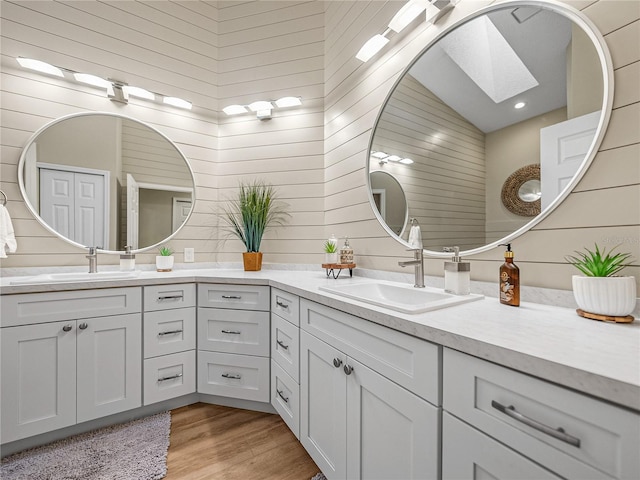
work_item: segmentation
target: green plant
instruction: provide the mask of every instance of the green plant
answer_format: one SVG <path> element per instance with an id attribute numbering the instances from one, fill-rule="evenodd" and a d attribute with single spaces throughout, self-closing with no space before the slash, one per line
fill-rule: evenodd
<path id="1" fill-rule="evenodd" d="M 246 248 L 247 252 L 259 252 L 262 238 L 266 230 L 272 226 L 284 224 L 290 215 L 286 210 L 288 206 L 278 200 L 276 189 L 272 186 L 260 181 L 249 183 L 240 182 L 237 198 L 230 200 L 228 204 L 222 207 L 223 212 L 222 219 L 226 224 L 225 230 L 228 237 L 236 237 L 242 241 Z"/>
<path id="2" fill-rule="evenodd" d="M 327 253 L 336 253 L 337 251 L 337 247 L 336 243 L 328 240 L 326 240 L 324 244 L 324 251 Z"/>
<path id="3" fill-rule="evenodd" d="M 576 251 L 577 256 L 569 255 L 565 257 L 567 261 L 585 275 L 592 277 L 607 277 L 615 275 L 626 266 L 630 265 L 631 254 L 627 253 L 612 253 L 617 247 L 612 248 L 608 254 L 604 248 L 601 252 L 597 244 L 595 244 L 595 252 L 585 248 L 585 252 Z"/>
<path id="4" fill-rule="evenodd" d="M 169 256 L 173 255 L 174 251 L 168 246 L 163 246 L 159 248 L 159 255 L 162 256 Z"/>

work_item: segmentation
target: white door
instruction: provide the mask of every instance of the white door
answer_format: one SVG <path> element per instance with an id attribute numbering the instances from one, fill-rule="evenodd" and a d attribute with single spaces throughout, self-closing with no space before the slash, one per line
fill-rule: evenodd
<path id="1" fill-rule="evenodd" d="M 593 141 L 600 117 L 601 112 L 594 112 L 540 129 L 541 178 L 541 186 L 542 190 L 541 205 L 542 211 L 560 194 L 571 180 L 582 163 Z"/>
<path id="2" fill-rule="evenodd" d="M 141 330 L 141 322 L 140 313 L 83 320 L 78 320 L 77 335 L 77 419 L 78 423 L 109 415 L 141 406 L 142 363 Z"/>
<path id="3" fill-rule="evenodd" d="M 347 474 L 346 465 L 347 460 L 346 437 L 346 376 L 343 369 L 347 357 L 334 348 L 306 332 L 301 331 L 300 376 L 300 439 L 302 444 L 321 470 L 330 480 L 345 479 Z"/>
<path id="4" fill-rule="evenodd" d="M 127 245 L 134 249 L 134 250 L 139 248 L 139 187 L 132 175 L 127 174 L 127 230 Z"/>
<path id="5" fill-rule="evenodd" d="M 1 439 L 4 443 L 72 425 L 76 423 L 76 321 L 64 321 L 34 325 L 3 328 L 1 335 Z"/>
<path id="6" fill-rule="evenodd" d="M 412 393 L 349 357 L 348 362 L 353 369 L 347 379 L 347 479 L 385 480 L 437 479 L 439 467 L 439 409 Z"/>
<path id="7" fill-rule="evenodd" d="M 105 184 L 104 177 L 97 175 L 76 173 L 74 176 L 75 186 L 75 241 L 83 245 L 90 246 L 97 246 L 108 248 L 108 239 L 106 235 L 105 200 Z"/>
<path id="8" fill-rule="evenodd" d="M 191 200 L 173 197 L 172 214 L 172 231 L 175 232 L 187 219 L 192 206 L 192 202 Z"/>

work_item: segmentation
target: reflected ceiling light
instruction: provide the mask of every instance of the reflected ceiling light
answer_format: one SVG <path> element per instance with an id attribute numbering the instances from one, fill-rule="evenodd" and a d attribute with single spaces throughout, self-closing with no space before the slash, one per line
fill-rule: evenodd
<path id="1" fill-rule="evenodd" d="M 388 157 L 389 155 L 384 152 L 381 151 L 371 152 L 371 156 L 378 159 L 383 159 Z"/>
<path id="2" fill-rule="evenodd" d="M 124 92 L 128 95 L 150 100 L 155 100 L 155 94 L 145 89 L 138 87 L 125 85 L 123 88 Z"/>
<path id="3" fill-rule="evenodd" d="M 177 97 L 164 97 L 163 99 L 163 103 L 177 107 L 190 110 L 192 107 L 192 103 Z"/>
<path id="4" fill-rule="evenodd" d="M 233 115 L 247 113 L 248 111 L 246 107 L 242 105 L 234 104 L 236 105 L 231 105 L 223 108 L 223 112 L 228 115 Z"/>
<path id="5" fill-rule="evenodd" d="M 383 48 L 389 41 L 385 36 L 386 32 L 383 34 L 378 34 L 371 38 L 364 44 L 356 55 L 356 58 L 362 61 L 362 62 L 366 62 Z"/>
<path id="6" fill-rule="evenodd" d="M 280 108 L 282 108 L 298 106 L 302 105 L 302 102 L 300 97 L 286 96 L 288 97 L 283 97 L 275 101 L 276 106 Z"/>
<path id="7" fill-rule="evenodd" d="M 22 57 L 17 57 L 17 61 L 22 67 L 34 70 L 43 73 L 60 77 L 65 77 L 61 69 L 45 62 L 33 59 Z"/>
<path id="8" fill-rule="evenodd" d="M 431 25 L 437 22 L 438 19 L 457 4 L 460 0 L 431 0 L 428 6 L 427 4 L 425 15 L 427 25 Z"/>
<path id="9" fill-rule="evenodd" d="M 81 73 L 74 73 L 73 75 L 76 81 L 97 87 L 106 88 L 112 87 L 112 83 L 100 77 L 91 74 Z"/>
<path id="10" fill-rule="evenodd" d="M 406 165 L 413 164 L 414 162 L 412 159 L 408 158 L 404 158 L 400 160 L 399 159 L 399 163 L 406 164 Z"/>
<path id="11" fill-rule="evenodd" d="M 390 161 L 397 162 L 401 160 L 403 158 L 397 155 L 390 155 L 387 159 Z"/>
<path id="12" fill-rule="evenodd" d="M 425 0 L 411 0 L 401 8 L 392 19 L 388 25 L 390 29 L 397 33 L 399 33 L 425 10 L 428 2 Z"/>
<path id="13" fill-rule="evenodd" d="M 302 101 L 301 97 L 291 96 L 286 96 L 274 101 L 267 101 L 263 100 L 255 101 L 248 105 L 242 105 L 236 104 L 227 106 L 222 109 L 225 114 L 230 115 L 234 115 L 247 113 L 250 111 L 255 112 L 258 119 L 263 120 L 267 120 L 271 118 L 272 110 L 276 108 L 288 108 L 302 105 Z"/>
<path id="14" fill-rule="evenodd" d="M 514 105 L 515 110 L 516 109 L 520 109 L 526 106 L 526 103 L 524 102 L 519 102 Z"/>

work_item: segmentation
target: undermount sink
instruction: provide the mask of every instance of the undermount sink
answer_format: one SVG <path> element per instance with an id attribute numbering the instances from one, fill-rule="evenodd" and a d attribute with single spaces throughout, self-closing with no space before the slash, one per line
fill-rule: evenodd
<path id="1" fill-rule="evenodd" d="M 435 289 L 425 288 L 406 287 L 387 283 L 359 283 L 330 287 L 318 287 L 323 291 L 400 312 L 405 313 L 422 313 L 482 299 L 483 295 L 474 294 L 464 295 L 453 295 Z"/>
<path id="2" fill-rule="evenodd" d="M 115 271 L 113 272 L 97 272 L 93 273 L 79 272 L 44 274 L 26 278 L 13 280 L 9 284 L 16 285 L 50 283 L 54 283 L 86 281 L 99 281 L 117 279 L 136 278 L 141 273 L 138 271 L 131 271 L 125 272 Z"/>

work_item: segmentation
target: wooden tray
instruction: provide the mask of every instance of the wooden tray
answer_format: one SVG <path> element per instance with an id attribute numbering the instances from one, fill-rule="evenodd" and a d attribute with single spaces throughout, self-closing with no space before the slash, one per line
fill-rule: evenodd
<path id="1" fill-rule="evenodd" d="M 630 323 L 634 321 L 634 316 L 628 315 L 623 317 L 603 315 L 586 312 L 578 308 L 576 311 L 578 315 L 582 317 L 601 321 L 605 321 L 619 323 Z"/>
<path id="2" fill-rule="evenodd" d="M 351 278 L 352 274 L 352 270 L 356 267 L 355 263 L 344 264 L 336 263 L 324 263 L 320 266 L 326 270 L 327 277 L 331 276 L 335 279 L 337 279 L 343 269 L 349 269 L 349 274 Z"/>

